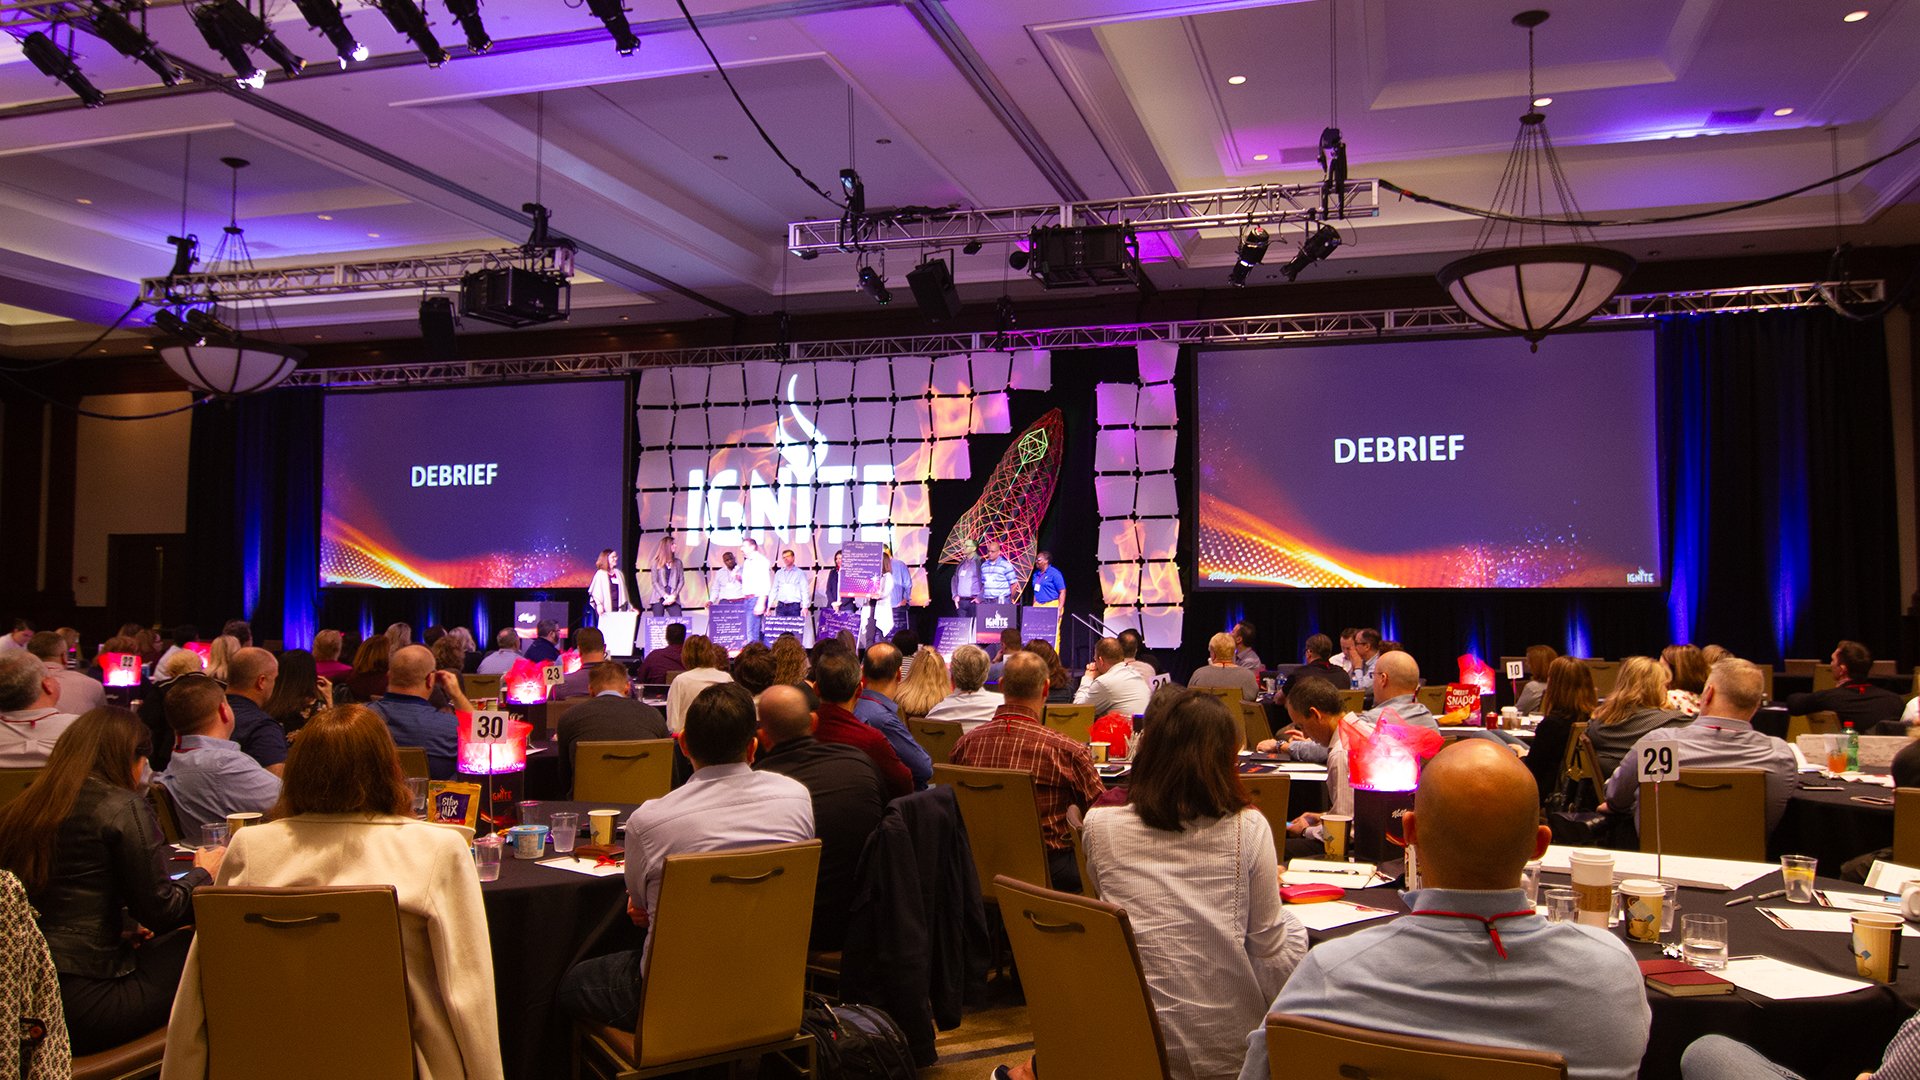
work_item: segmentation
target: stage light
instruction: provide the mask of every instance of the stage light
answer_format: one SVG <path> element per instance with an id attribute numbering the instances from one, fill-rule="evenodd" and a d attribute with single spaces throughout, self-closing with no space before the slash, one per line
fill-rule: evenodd
<path id="1" fill-rule="evenodd" d="M 1270 245 L 1270 238 L 1267 232 L 1257 224 L 1247 230 L 1239 244 L 1236 254 L 1236 261 L 1229 275 L 1230 285 L 1244 288 L 1249 271 L 1263 261 Z"/>
<path id="2" fill-rule="evenodd" d="M 90 83 L 78 69 L 69 55 L 58 47 L 45 33 L 35 31 L 21 41 L 23 52 L 42 73 L 65 84 L 90 109 L 105 104 L 105 95 Z"/>
<path id="3" fill-rule="evenodd" d="M 846 211 L 849 215 L 857 217 L 864 214 L 866 202 L 863 182 L 857 172 L 851 168 L 840 170 L 839 176 L 846 202 Z"/>
<path id="4" fill-rule="evenodd" d="M 1290 281 L 1294 281 L 1299 273 L 1314 263 L 1328 258 L 1342 244 L 1342 238 L 1336 229 L 1330 225 L 1323 224 L 1307 240 L 1296 255 L 1280 271 Z"/>
<path id="5" fill-rule="evenodd" d="M 351 61 L 365 61 L 371 53 L 359 42 L 345 24 L 345 18 L 338 0 L 295 0 L 296 6 L 309 26 L 323 35 L 334 48 L 343 69 Z"/>
<path id="6" fill-rule="evenodd" d="M 379 9 L 395 30 L 407 37 L 426 60 L 430 67 L 438 67 L 450 59 L 450 54 L 440 44 L 430 30 L 424 11 L 410 0 L 377 0 Z"/>
<path id="7" fill-rule="evenodd" d="M 169 235 L 166 241 L 175 248 L 174 261 L 167 278 L 177 278 L 188 274 L 197 257 L 197 234 L 184 237 Z"/>
<path id="8" fill-rule="evenodd" d="M 222 56 L 232 70 L 237 83 L 258 89 L 264 86 L 265 73 L 253 60 L 246 50 L 245 43 L 217 13 L 219 5 L 206 5 L 192 10 L 191 16 L 207 45 Z"/>
<path id="9" fill-rule="evenodd" d="M 186 325 L 199 335 L 202 340 L 217 338 L 235 339 L 239 336 L 236 331 L 221 321 L 206 309 L 193 308 L 188 310 L 185 319 Z"/>
<path id="10" fill-rule="evenodd" d="M 238 0 L 217 0 L 193 12 L 197 22 L 204 15 L 209 22 L 217 24 L 224 39 L 239 46 L 249 46 L 266 55 L 289 77 L 297 76 L 305 66 L 305 61 L 294 53 L 281 41 L 264 20 Z M 235 58 L 225 50 L 220 49 L 230 62 Z M 236 77 L 243 77 L 239 65 L 235 65 Z M 203 23 L 203 37 L 207 31 Z"/>
<path id="11" fill-rule="evenodd" d="M 205 336 L 185 323 L 176 312 L 163 308 L 152 317 L 152 324 L 168 335 L 182 339 L 191 345 L 197 346 L 204 344 Z"/>
<path id="12" fill-rule="evenodd" d="M 1008 255 L 1008 266 L 1015 270 L 1024 270 L 1028 265 L 1030 258 L 1030 253 L 1027 249 L 1017 248 Z"/>
<path id="13" fill-rule="evenodd" d="M 179 70 L 159 51 L 156 43 L 146 34 L 134 26 L 118 9 L 102 5 L 96 7 L 91 16 L 91 23 L 95 33 L 122 55 L 140 62 L 153 71 L 167 87 L 177 85 L 184 79 Z"/>
<path id="14" fill-rule="evenodd" d="M 484 26 L 479 13 L 479 0 L 446 0 L 446 6 L 463 30 L 470 53 L 481 54 L 489 50 L 493 43 Z"/>
<path id="15" fill-rule="evenodd" d="M 587 0 L 591 13 L 602 22 L 613 39 L 618 53 L 623 56 L 630 55 L 639 49 L 640 41 L 633 31 L 621 0 Z"/>
<path id="16" fill-rule="evenodd" d="M 877 304 L 886 305 L 892 301 L 892 291 L 886 287 L 884 278 L 870 266 L 861 266 L 858 273 L 858 284 L 860 289 L 868 294 Z"/>
<path id="17" fill-rule="evenodd" d="M 969 256 L 977 254 L 983 249 L 983 242 L 978 240 L 973 240 L 966 243 L 961 249 L 963 254 Z"/>

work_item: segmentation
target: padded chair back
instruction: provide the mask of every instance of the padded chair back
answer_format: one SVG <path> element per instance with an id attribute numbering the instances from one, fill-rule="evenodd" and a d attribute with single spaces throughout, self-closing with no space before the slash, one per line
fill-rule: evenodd
<path id="1" fill-rule="evenodd" d="M 1427 708 L 1436 719 L 1446 711 L 1445 707 L 1446 685 L 1425 685 L 1418 688 L 1415 694 L 1416 701 Z"/>
<path id="2" fill-rule="evenodd" d="M 1831 711 L 1819 711 L 1802 716 L 1790 715 L 1788 719 L 1787 732 L 1787 742 L 1797 745 L 1798 736 L 1806 734 L 1839 734 L 1844 731 L 1837 714 Z"/>
<path id="3" fill-rule="evenodd" d="M 1897 663 L 1892 660 L 1874 660 L 1870 666 L 1869 678 L 1889 678 L 1897 676 Z"/>
<path id="4" fill-rule="evenodd" d="M 1559 774 L 1562 783 L 1571 776 L 1576 753 L 1581 741 L 1586 738 L 1586 732 L 1589 725 L 1588 721 L 1578 721 L 1572 724 L 1560 767 Z"/>
<path id="5" fill-rule="evenodd" d="M 1348 689 L 1339 691 L 1343 713 L 1354 713 L 1362 711 L 1365 706 L 1365 689 Z"/>
<path id="6" fill-rule="evenodd" d="M 711 853 L 671 855 L 665 861 L 652 930 L 650 966 L 643 984 L 635 1063 L 641 1069 L 789 1039 L 800 1030 L 809 932 L 820 857 L 818 839 Z"/>
<path id="7" fill-rule="evenodd" d="M 1276 772 L 1271 774 L 1245 775 L 1240 778 L 1255 807 L 1265 817 L 1272 829 L 1277 856 L 1281 864 L 1286 863 L 1285 846 L 1291 786 L 1289 774 Z"/>
<path id="8" fill-rule="evenodd" d="M 1260 742 L 1275 738 L 1264 703 L 1241 701 L 1239 705 L 1245 730 L 1246 749 L 1255 749 Z"/>
<path id="9" fill-rule="evenodd" d="M 1652 852 L 1658 839 L 1668 854 L 1762 862 L 1766 860 L 1765 771 L 1757 769 L 1689 769 L 1682 767 L 1678 780 L 1665 784 L 1657 802 L 1652 789 L 1657 785 L 1642 783 L 1639 798 L 1639 830 L 1641 851 Z"/>
<path id="10" fill-rule="evenodd" d="M 1084 834 L 1084 816 L 1078 806 L 1069 806 L 1066 817 L 1073 852 L 1081 883 L 1080 894 L 1089 897 L 1098 898 L 1098 891 L 1087 867 Z"/>
<path id="11" fill-rule="evenodd" d="M 498 674 L 461 674 L 460 681 L 463 693 L 470 699 L 500 697 L 502 688 L 502 676 Z"/>
<path id="12" fill-rule="evenodd" d="M 906 721 L 911 736 L 929 755 L 934 765 L 948 763 L 953 746 L 963 732 L 963 724 L 958 721 L 930 720 L 919 718 Z"/>
<path id="13" fill-rule="evenodd" d="M 1001 874 L 992 882 L 1027 1001 L 1036 1059 L 1043 1062 L 1047 1080 L 1159 1080 L 1168 1076 L 1164 1043 L 1126 912 L 1114 904 L 1042 888 Z"/>
<path id="14" fill-rule="evenodd" d="M 1836 680 L 1829 664 L 1819 664 L 1812 670 L 1812 688 L 1814 692 L 1832 689 L 1837 685 Z"/>
<path id="15" fill-rule="evenodd" d="M 1568 778 L 1578 783 L 1588 785 L 1595 806 L 1605 801 L 1605 784 L 1608 778 L 1601 773 L 1597 752 L 1587 732 L 1583 728 L 1574 741 L 1573 757 L 1567 773 Z"/>
<path id="16" fill-rule="evenodd" d="M 1583 659 L 1593 678 L 1597 697 L 1604 698 L 1611 694 L 1617 682 L 1620 668 L 1619 662 L 1591 659 Z"/>
<path id="17" fill-rule="evenodd" d="M 673 753 L 673 739 L 584 741 L 574 743 L 574 777 L 573 800 L 585 802 L 607 802 L 639 804 L 668 794 L 671 789 Z"/>
<path id="18" fill-rule="evenodd" d="M 148 787 L 148 799 L 163 836 L 168 843 L 176 844 L 183 842 L 182 829 L 176 806 L 165 785 L 154 780 Z M 201 837 L 197 836 L 186 840 L 191 844 L 197 844 Z"/>
<path id="19" fill-rule="evenodd" d="M 1277 1080 L 1348 1080 L 1362 1078 L 1402 1080 L 1565 1080 L 1569 1072 L 1563 1055 L 1534 1050 L 1468 1044 L 1442 1039 L 1377 1032 L 1334 1022 L 1271 1012 L 1266 1021 L 1270 1076 Z"/>
<path id="20" fill-rule="evenodd" d="M 1904 866 L 1920 866 L 1920 788 L 1900 788 L 1895 791 L 1893 846 L 1893 862 Z"/>
<path id="21" fill-rule="evenodd" d="M 351 1045 L 352 1075 L 373 1080 L 406 1080 L 414 1076 L 414 1051 L 397 896 L 393 886 L 246 888 L 206 886 L 194 891 L 196 941 L 207 1030 L 209 1080 L 250 1080 L 267 1076 L 292 1080 L 329 1080 L 340 1075 L 343 1049 Z M 294 992 L 302 1003 L 300 1024 L 263 1024 L 262 1003 L 285 1000 Z"/>
<path id="22" fill-rule="evenodd" d="M 131 1042 L 92 1054 L 72 1057 L 71 1080 L 145 1080 L 159 1075 L 166 1042 L 167 1028 L 163 1026 Z"/>
<path id="23" fill-rule="evenodd" d="M 1243 701 L 1242 691 L 1236 687 L 1194 687 L 1193 690 L 1197 692 L 1211 694 L 1217 697 L 1231 710 L 1237 708 Z"/>
<path id="24" fill-rule="evenodd" d="M 397 751 L 403 773 L 406 777 L 427 779 L 431 776 L 426 752 L 424 748 L 417 747 L 399 746 Z"/>
<path id="25" fill-rule="evenodd" d="M 946 764 L 934 766 L 932 783 L 950 786 L 958 806 L 980 882 L 988 882 L 1003 874 L 1021 881 L 1050 882 L 1032 775 L 1022 770 L 978 768 Z"/>
<path id="26" fill-rule="evenodd" d="M 1044 707 L 1042 721 L 1044 725 L 1065 735 L 1076 742 L 1083 744 L 1090 743 L 1092 726 L 1096 718 L 1095 707 L 1091 705 L 1049 704 Z"/>
<path id="27" fill-rule="evenodd" d="M 0 768 L 0 808 L 25 792 L 39 777 L 41 770 L 37 768 Z"/>

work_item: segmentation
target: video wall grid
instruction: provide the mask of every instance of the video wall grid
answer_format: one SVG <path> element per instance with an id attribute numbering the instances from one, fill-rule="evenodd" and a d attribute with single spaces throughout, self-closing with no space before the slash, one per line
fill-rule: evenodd
<path id="1" fill-rule="evenodd" d="M 1174 383 L 1178 346 L 1158 342 L 1141 344 L 1136 350 L 1139 376 L 1134 382 L 1099 383 L 1096 387 L 1095 495 L 1099 516 L 1099 574 L 1105 606 L 1104 622 L 1114 631 L 1137 627 L 1150 648 L 1177 648 L 1182 642 L 1184 599 L 1176 556 L 1180 522 L 1175 470 L 1178 412 Z"/>

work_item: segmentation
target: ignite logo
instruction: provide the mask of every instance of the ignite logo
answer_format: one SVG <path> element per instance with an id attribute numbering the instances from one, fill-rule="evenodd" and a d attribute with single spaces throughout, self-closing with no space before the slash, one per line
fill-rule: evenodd
<path id="1" fill-rule="evenodd" d="M 1626 583 L 1630 585 L 1650 585 L 1656 583 L 1656 575 L 1651 571 L 1638 567 L 1635 571 L 1626 573 Z"/>
<path id="2" fill-rule="evenodd" d="M 984 624 L 987 629 L 1005 629 L 1011 626 L 1010 618 L 1005 615 L 991 615 L 984 619 Z"/>

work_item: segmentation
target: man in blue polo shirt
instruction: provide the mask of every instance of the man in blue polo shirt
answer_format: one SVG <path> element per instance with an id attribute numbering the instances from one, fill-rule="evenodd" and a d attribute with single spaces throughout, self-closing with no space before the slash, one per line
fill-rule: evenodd
<path id="1" fill-rule="evenodd" d="M 1051 563 L 1050 553 L 1044 550 L 1037 553 L 1032 581 L 1033 591 L 1033 603 L 1037 606 L 1064 606 L 1065 583 L 1063 575 Z"/>
<path id="2" fill-rule="evenodd" d="M 460 688 L 458 678 L 452 671 L 436 671 L 431 650 L 415 645 L 398 650 L 389 661 L 387 694 L 370 706 L 385 718 L 397 746 L 420 747 L 426 751 L 430 779 L 443 780 L 452 778 L 456 771 L 458 719 L 453 713 L 435 708 L 428 700 L 436 684 L 445 691 L 455 710 L 472 712 L 473 707 Z"/>
<path id="3" fill-rule="evenodd" d="M 901 680 L 902 654 L 894 645 L 878 642 L 868 648 L 863 658 L 862 687 L 852 709 L 855 718 L 883 734 L 911 775 L 916 790 L 925 789 L 932 775 L 931 756 L 913 737 L 900 718 L 893 696 L 897 691 Z"/>
<path id="4" fill-rule="evenodd" d="M 1003 555 L 1000 544 L 993 540 L 986 540 L 983 550 L 984 558 L 981 564 L 981 576 L 984 596 L 987 602 L 1001 604 L 1011 603 L 1020 589 L 1017 570 L 1011 561 Z"/>
<path id="5" fill-rule="evenodd" d="M 235 714 L 218 682 L 202 673 L 191 673 L 178 677 L 165 698 L 166 719 L 178 738 L 167 768 L 154 779 L 166 788 L 176 811 L 184 841 L 198 844 L 204 826 L 224 821 L 233 812 L 268 812 L 279 798 L 281 779 L 262 767 L 235 742 Z"/>
<path id="6" fill-rule="evenodd" d="M 284 729 L 263 707 L 271 697 L 277 681 L 278 661 L 269 651 L 256 647 L 246 647 L 235 652 L 229 662 L 227 700 L 235 719 L 235 728 L 230 737 L 242 750 L 275 776 L 282 775 L 288 750 Z"/>

